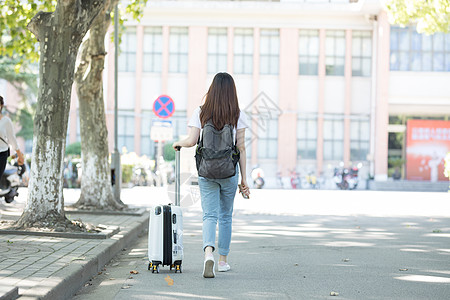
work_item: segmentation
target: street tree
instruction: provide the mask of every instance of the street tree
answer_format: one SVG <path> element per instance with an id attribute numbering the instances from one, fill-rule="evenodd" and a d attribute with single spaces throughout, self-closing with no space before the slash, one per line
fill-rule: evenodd
<path id="1" fill-rule="evenodd" d="M 53 12 L 39 11 L 28 23 L 27 28 L 36 38 L 39 43 L 39 76 L 40 80 L 34 124 L 34 130 L 31 175 L 29 185 L 28 201 L 23 213 L 17 223 L 17 227 L 28 227 L 37 224 L 54 226 L 59 223 L 68 223 L 64 213 L 63 186 L 62 178 L 65 147 L 71 92 L 74 76 L 75 63 L 79 47 L 85 35 L 95 18 L 104 7 L 106 0 L 58 0 Z M 7 1 L 7 14 L 15 16 L 14 12 L 36 9 L 37 5 L 30 2 L 11 1 Z M 27 38 L 22 26 L 10 31 L 20 32 L 16 37 L 14 33 L 10 33 L 10 43 L 7 47 L 18 43 L 17 38 Z M 19 48 L 10 50 L 12 55 L 17 51 L 21 55 L 26 55 L 28 50 Z M 8 25 L 11 30 L 14 25 Z M 11 19 L 9 24 L 14 24 Z M 29 20 L 26 17 L 24 23 Z"/>
<path id="2" fill-rule="evenodd" d="M 450 0 L 385 0 L 384 5 L 387 11 L 391 23 L 403 26 L 407 26 L 412 24 L 416 25 L 416 28 L 419 33 L 423 33 L 432 34 L 438 32 L 448 32 L 450 28 Z"/>
<path id="3" fill-rule="evenodd" d="M 80 62 L 75 73 L 76 91 L 78 96 L 80 123 L 80 131 L 83 175 L 81 179 L 81 191 L 80 198 L 74 206 L 82 209 L 88 208 L 116 210 L 124 208 L 124 204 L 115 200 L 111 186 L 111 180 L 108 145 L 108 141 L 103 94 L 103 73 L 106 53 L 105 46 L 105 36 L 111 22 L 111 11 L 119 0 L 107 0 L 104 8 L 94 21 L 86 39 L 81 46 L 79 57 Z"/>
<path id="4" fill-rule="evenodd" d="M 83 142 L 83 179 L 80 199 L 76 205 L 81 208 L 120 209 L 124 207 L 123 203 L 114 201 L 111 188 L 110 171 L 108 157 L 106 122 L 104 111 L 103 96 L 102 71 L 104 67 L 104 57 L 106 53 L 104 49 L 104 43 L 105 35 L 111 21 L 110 17 L 112 8 L 117 4 L 119 0 L 107 0 L 102 10 L 93 22 L 92 29 L 82 47 L 81 54 L 81 62 L 75 76 L 77 83 L 77 90 L 80 103 L 80 116 L 81 138 Z M 16 65 L 17 71 L 25 59 L 35 60 L 38 54 L 29 49 L 36 49 L 32 43 L 23 41 L 30 41 L 30 32 L 17 29 L 14 25 L 25 26 L 33 15 L 40 9 L 52 10 L 57 1 L 44 2 L 38 5 L 29 0 L 27 5 L 24 1 L 20 5 L 13 0 L 8 0 L 8 10 L 4 9 L 0 10 L 2 14 L 5 26 L 0 31 L 0 40 L 4 36 L 5 28 L 9 38 L 0 53 L 7 54 L 10 58 L 20 55 L 21 59 Z M 141 15 L 148 0 L 133 0 L 125 8 L 125 15 L 138 19 Z M 124 18 L 119 20 L 122 25 Z"/>
<path id="5" fill-rule="evenodd" d="M 95 209 L 122 210 L 125 206 L 122 202 L 115 199 L 112 191 L 110 170 L 106 120 L 104 104 L 102 75 L 105 63 L 105 37 L 111 22 L 111 12 L 119 0 L 107 0 L 105 7 L 95 20 L 90 30 L 87 38 L 83 43 L 80 50 L 80 60 L 75 77 L 79 106 L 81 143 L 82 147 L 82 165 L 83 175 L 81 181 L 81 189 L 80 198 L 74 206 L 83 209 Z M 126 13 L 136 19 L 141 16 L 147 0 L 133 0 L 125 8 Z M 124 19 L 121 19 L 122 24 Z"/>

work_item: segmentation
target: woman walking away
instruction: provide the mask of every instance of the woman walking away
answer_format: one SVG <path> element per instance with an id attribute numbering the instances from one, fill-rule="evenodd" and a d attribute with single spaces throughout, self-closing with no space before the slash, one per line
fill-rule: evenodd
<path id="1" fill-rule="evenodd" d="M 2 114 L 3 109 L 4 105 L 4 100 L 2 96 L 0 96 L 0 179 L 3 174 L 6 166 L 8 156 L 10 155 L 9 147 L 10 143 L 17 154 L 18 160 L 17 162 L 19 166 L 24 164 L 24 157 L 18 146 L 13 128 L 13 125 L 9 117 Z"/>
<path id="2" fill-rule="evenodd" d="M 203 216 L 203 248 L 205 256 L 203 268 L 203 278 L 215 278 L 215 262 L 213 254 L 216 248 L 215 243 L 217 222 L 219 229 L 218 242 L 219 262 L 217 268 L 219 272 L 225 272 L 231 269 L 227 261 L 227 257 L 230 251 L 233 205 L 238 183 L 240 168 L 241 176 L 241 182 L 240 191 L 245 199 L 251 194 L 246 179 L 247 175 L 246 170 L 245 129 L 248 127 L 245 115 L 240 112 L 234 79 L 228 73 L 217 73 L 206 95 L 204 104 L 195 110 L 188 124 L 190 128 L 189 135 L 186 139 L 173 143 L 175 150 L 179 147 L 193 147 L 199 140 L 201 128 L 203 129 L 202 137 L 196 152 L 197 168 L 199 172 L 199 183 Z M 225 152 L 229 154 L 225 156 L 218 155 Z M 218 151 L 221 147 L 226 150 Z M 222 161 L 219 167 L 217 162 Z M 236 164 L 239 161 L 239 170 Z M 207 158 L 217 158 L 209 160 Z"/>

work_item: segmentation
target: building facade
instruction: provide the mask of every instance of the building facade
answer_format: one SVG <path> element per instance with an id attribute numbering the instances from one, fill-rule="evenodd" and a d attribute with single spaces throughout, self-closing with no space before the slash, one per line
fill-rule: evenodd
<path id="1" fill-rule="evenodd" d="M 288 177 L 294 170 L 303 175 L 311 172 L 327 177 L 331 176 L 334 168 L 342 162 L 347 166 L 362 163 L 361 178 L 373 177 L 380 181 L 387 180 L 389 159 L 404 159 L 406 122 L 410 118 L 448 120 L 450 107 L 450 35 L 440 34 L 429 36 L 416 33 L 413 28 L 402 28 L 390 25 L 379 0 L 358 1 L 336 0 L 282 0 L 278 1 L 150 1 L 140 22 L 128 21 L 122 36 L 119 59 L 119 114 L 118 121 L 119 149 L 123 146 L 130 152 L 155 157 L 155 144 L 150 137 L 152 122 L 158 119 L 153 112 L 153 103 L 159 95 L 168 95 L 175 101 L 175 113 L 171 118 L 175 139 L 187 133 L 187 122 L 195 108 L 200 105 L 214 75 L 218 72 L 227 72 L 233 75 L 236 83 L 241 110 L 248 115 L 247 150 L 249 169 L 259 165 L 264 171 L 269 183 L 274 185 L 277 172 Z M 110 149 L 113 150 L 114 118 L 114 46 L 110 42 L 104 80 L 107 121 L 110 137 Z M 79 140 L 76 95 L 73 91 L 68 138 L 69 143 Z"/>

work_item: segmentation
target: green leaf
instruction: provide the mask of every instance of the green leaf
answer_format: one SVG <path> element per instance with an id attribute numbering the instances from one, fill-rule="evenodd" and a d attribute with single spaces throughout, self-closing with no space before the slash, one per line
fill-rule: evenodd
<path id="1" fill-rule="evenodd" d="M 449 32 L 450 26 L 450 0 L 386 0 L 384 3 L 385 8 L 388 12 L 389 20 L 392 24 L 396 24 L 402 26 L 407 26 L 414 25 L 419 33 L 433 34 L 437 32 Z"/>

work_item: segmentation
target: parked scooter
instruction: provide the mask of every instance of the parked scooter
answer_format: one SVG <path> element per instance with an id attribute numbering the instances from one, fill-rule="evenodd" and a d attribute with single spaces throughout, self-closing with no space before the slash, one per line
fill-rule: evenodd
<path id="1" fill-rule="evenodd" d="M 20 185 L 21 181 L 21 177 L 25 171 L 25 165 L 12 165 L 11 163 L 7 163 L 3 174 L 0 179 L 0 198 L 4 197 L 6 203 L 10 203 L 15 200 L 13 199 L 18 196 L 18 189 Z"/>
<path id="2" fill-rule="evenodd" d="M 353 166 L 353 167 L 349 169 L 349 173 L 347 179 L 347 180 L 349 184 L 349 189 L 351 190 L 356 189 L 359 182 L 359 177 L 358 172 L 359 174 L 359 168 L 355 166 Z"/>
<path id="3" fill-rule="evenodd" d="M 265 183 L 264 178 L 264 173 L 262 169 L 258 167 L 257 167 L 252 170 L 251 175 L 253 182 L 255 188 L 260 189 L 264 186 Z"/>
<path id="4" fill-rule="evenodd" d="M 310 173 L 306 176 L 306 186 L 309 188 L 315 189 L 319 188 L 319 184 L 318 184 L 316 175 L 312 172 L 308 172 Z"/>
<path id="5" fill-rule="evenodd" d="M 299 173 L 294 169 L 291 172 L 291 176 L 290 180 L 292 189 L 302 188 L 301 187 L 301 182 Z"/>
<path id="6" fill-rule="evenodd" d="M 342 190 L 347 190 L 347 189 L 351 190 L 356 189 L 359 182 L 359 178 L 358 174 L 359 172 L 359 168 L 358 166 L 354 166 L 351 168 L 341 168 L 343 167 L 337 168 L 337 166 L 334 170 L 334 180 L 337 186 Z"/>

